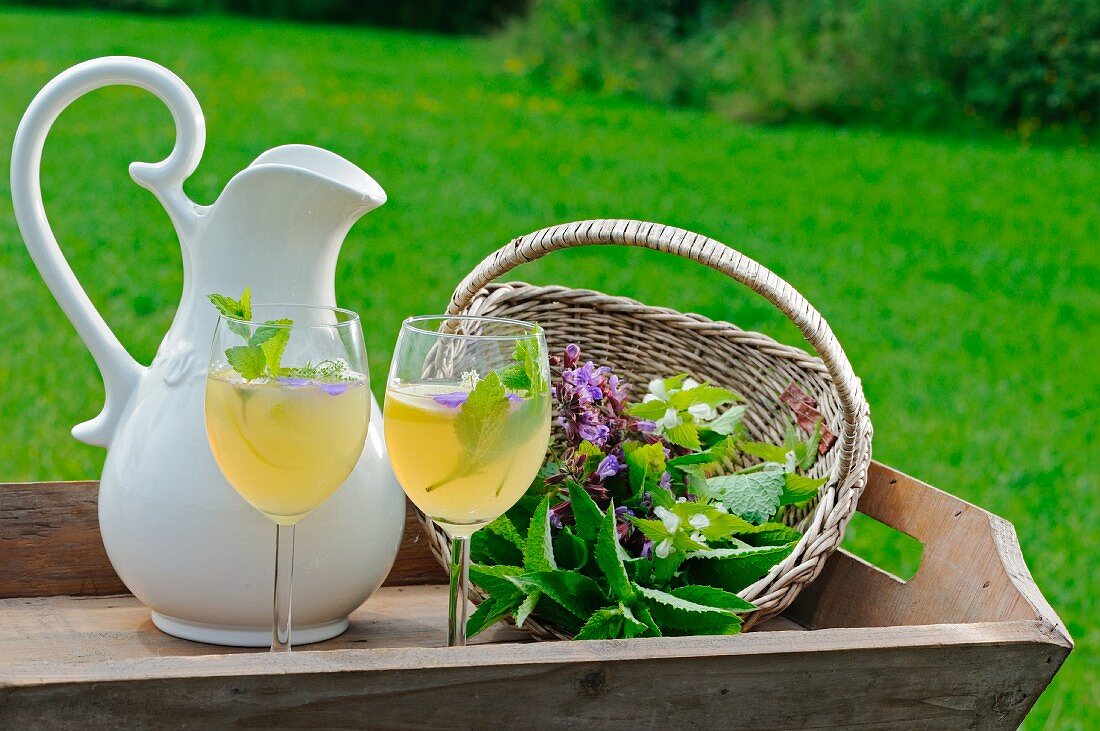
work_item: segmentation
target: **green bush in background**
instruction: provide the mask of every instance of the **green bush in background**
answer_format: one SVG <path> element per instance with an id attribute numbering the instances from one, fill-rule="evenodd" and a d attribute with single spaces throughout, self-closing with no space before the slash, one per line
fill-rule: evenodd
<path id="1" fill-rule="evenodd" d="M 174 15 L 226 12 L 259 17 L 289 19 L 304 21 L 375 25 L 449 33 L 475 33 L 498 27 L 509 17 L 525 9 L 528 0 L 401 0 L 397 2 L 382 0 L 21 0 L 14 2 L 8 0 L 8 4 L 58 8 L 91 8 Z"/>
<path id="2" fill-rule="evenodd" d="M 1100 111 L 1100 4 L 1094 0 L 738 0 L 537 0 L 525 20 L 515 23 L 506 37 L 511 69 L 529 72 L 564 89 L 583 88 L 630 95 L 666 103 L 707 105 L 730 117 L 753 122 L 779 122 L 813 118 L 836 122 L 872 122 L 897 127 L 969 127 L 1005 129 L 1026 139 L 1040 133 L 1087 138 L 1096 128 Z"/>

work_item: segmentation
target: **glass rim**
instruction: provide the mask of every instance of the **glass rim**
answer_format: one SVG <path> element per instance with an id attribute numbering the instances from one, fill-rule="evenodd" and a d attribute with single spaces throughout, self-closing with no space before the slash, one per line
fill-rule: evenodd
<path id="1" fill-rule="evenodd" d="M 407 317 L 402 323 L 401 327 L 402 331 L 407 330 L 420 334 L 441 338 L 448 338 L 478 340 L 518 340 L 538 336 L 541 332 L 537 324 L 519 319 L 469 315 L 452 315 L 441 314 L 437 315 L 420 315 Z M 498 335 L 447 333 L 417 327 L 416 322 L 454 320 L 496 323 L 505 323 L 525 328 L 526 332 L 510 335 Z"/>
<path id="2" fill-rule="evenodd" d="M 272 323 L 268 321 L 241 318 L 229 316 L 219 312 L 219 319 L 227 321 L 262 327 L 272 327 L 292 330 L 317 329 L 333 329 L 360 323 L 360 316 L 354 311 L 343 307 L 294 303 L 264 303 L 252 303 L 251 307 L 298 309 L 339 313 L 345 315 L 347 319 L 340 322 L 328 324 L 302 324 L 294 323 L 290 324 Z"/>

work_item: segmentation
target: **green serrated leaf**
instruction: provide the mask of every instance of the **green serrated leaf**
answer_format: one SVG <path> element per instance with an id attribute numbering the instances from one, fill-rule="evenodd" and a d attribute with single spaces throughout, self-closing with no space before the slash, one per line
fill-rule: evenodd
<path id="1" fill-rule="evenodd" d="M 756 606 L 733 593 L 714 587 L 699 585 L 688 585 L 674 589 L 669 592 L 678 598 L 704 605 L 736 612 L 747 612 L 755 610 Z"/>
<path id="2" fill-rule="evenodd" d="M 595 610 L 573 639 L 580 640 L 614 639 L 622 636 L 623 617 L 618 607 Z"/>
<path id="3" fill-rule="evenodd" d="M 618 541 L 613 502 L 605 515 L 597 539 L 596 552 L 596 561 L 607 581 L 612 596 L 622 600 L 631 601 L 634 597 L 632 586 L 623 563 L 624 552 Z"/>
<path id="4" fill-rule="evenodd" d="M 713 408 L 735 401 L 742 400 L 738 395 L 729 390 L 714 386 L 707 382 L 693 388 L 679 391 L 671 395 L 669 401 L 673 408 L 681 411 L 695 405 L 703 405 Z"/>
<path id="5" fill-rule="evenodd" d="M 647 626 L 648 630 L 644 636 L 655 637 L 659 637 L 664 636 L 660 628 L 659 628 L 647 606 L 642 602 L 636 601 L 631 608 L 635 616 Z"/>
<path id="6" fill-rule="evenodd" d="M 700 450 L 701 446 L 698 427 L 695 424 L 684 421 L 675 426 L 665 430 L 664 435 L 665 439 L 673 444 L 692 450 Z"/>
<path id="7" fill-rule="evenodd" d="M 668 402 L 657 399 L 639 403 L 631 404 L 626 410 L 628 414 L 638 419 L 650 421 L 656 421 L 663 417 L 667 410 L 671 408 Z"/>
<path id="8" fill-rule="evenodd" d="M 262 348 L 258 346 L 245 345 L 230 347 L 224 352 L 231 367 L 247 380 L 259 378 L 264 375 L 266 361 Z"/>
<path id="9" fill-rule="evenodd" d="M 793 528 L 780 523 L 765 523 L 758 526 L 753 526 L 752 530 L 738 532 L 742 540 L 748 545 L 760 547 L 767 546 L 784 546 L 797 541 L 801 538 L 801 533 Z"/>
<path id="10" fill-rule="evenodd" d="M 644 534 L 647 539 L 656 543 L 672 537 L 672 533 L 668 531 L 662 520 L 639 518 L 627 515 L 627 519 Z"/>
<path id="11" fill-rule="evenodd" d="M 666 392 L 674 391 L 681 388 L 689 376 L 687 373 L 681 373 L 668 378 L 661 381 Z"/>
<path id="12" fill-rule="evenodd" d="M 490 595 L 506 595 L 519 591 L 511 579 L 524 573 L 522 568 L 510 566 L 489 566 L 478 564 L 472 564 L 469 569 L 469 574 L 471 581 Z"/>
<path id="13" fill-rule="evenodd" d="M 540 591 L 536 589 L 526 596 L 514 613 L 514 620 L 517 627 L 521 627 L 533 611 L 542 595 Z"/>
<path id="14" fill-rule="evenodd" d="M 281 373 L 281 361 L 291 335 L 291 328 L 293 320 L 285 318 L 267 321 L 259 327 L 253 337 L 254 339 L 260 332 L 270 332 L 270 335 L 265 335 L 261 345 L 265 358 L 268 371 L 273 377 Z"/>
<path id="15" fill-rule="evenodd" d="M 577 533 L 581 538 L 590 544 L 595 542 L 601 525 L 604 519 L 604 515 L 588 493 L 582 486 L 570 480 L 568 487 Z"/>
<path id="16" fill-rule="evenodd" d="M 510 594 L 494 596 L 482 602 L 474 613 L 467 621 L 467 637 L 474 637 L 488 627 L 496 623 L 519 608 L 525 598 L 522 593 L 517 590 Z"/>
<path id="17" fill-rule="evenodd" d="M 659 585 L 667 585 L 679 569 L 685 558 L 685 552 L 676 551 L 670 553 L 667 557 L 663 558 L 656 556 L 653 557 L 653 562 L 654 581 Z"/>
<path id="18" fill-rule="evenodd" d="M 805 502 L 816 497 L 821 487 L 827 482 L 827 478 L 812 479 L 795 473 L 786 473 L 784 488 L 780 500 L 780 505 L 787 505 Z"/>
<path id="19" fill-rule="evenodd" d="M 523 371 L 528 385 L 525 387 L 534 392 L 542 392 L 545 388 L 545 380 L 543 372 L 540 344 L 537 334 L 541 331 L 541 327 L 535 323 L 531 336 L 517 340 L 513 353 L 513 357 L 517 364 Z"/>
<path id="20" fill-rule="evenodd" d="M 720 476 L 707 479 L 708 489 L 718 496 L 730 512 L 740 516 L 753 523 L 762 523 L 770 519 L 778 509 L 785 482 L 784 473 L 779 471 L 760 471 L 751 473 Z"/>
<path id="21" fill-rule="evenodd" d="M 550 497 L 548 496 L 540 503 L 531 520 L 523 548 L 524 567 L 526 571 L 545 571 L 552 570 L 557 568 L 554 558 L 549 517 Z"/>
<path id="22" fill-rule="evenodd" d="M 722 438 L 706 450 L 687 454 L 676 457 L 668 461 L 668 467 L 682 468 L 693 465 L 701 465 L 717 463 L 736 454 L 737 447 L 735 440 L 728 438 Z"/>
<path id="23" fill-rule="evenodd" d="M 588 561 L 589 555 L 585 541 L 574 533 L 569 526 L 565 526 L 553 540 L 555 561 L 559 567 L 568 570 L 578 570 L 584 567 Z"/>
<path id="24" fill-rule="evenodd" d="M 634 442 L 629 442 L 623 445 L 624 459 L 628 467 L 628 480 L 636 495 L 646 492 L 653 492 L 657 487 L 660 479 L 666 468 L 666 461 L 663 444 L 659 443 L 644 445 Z"/>
<path id="25" fill-rule="evenodd" d="M 743 441 L 739 443 L 738 447 L 744 452 L 751 455 L 756 456 L 766 461 L 781 464 L 785 464 L 788 449 L 784 447 L 762 442 Z"/>
<path id="26" fill-rule="evenodd" d="M 619 611 L 623 618 L 623 635 L 628 639 L 643 635 L 648 633 L 648 627 L 644 622 L 637 618 L 629 606 L 620 601 L 618 607 Z"/>
<path id="27" fill-rule="evenodd" d="M 764 576 L 772 567 L 790 554 L 794 547 L 795 542 L 782 546 L 721 549 L 713 549 L 689 554 L 683 568 L 692 583 L 713 586 L 737 593 Z"/>
<path id="28" fill-rule="evenodd" d="M 501 380 L 505 387 L 512 390 L 525 390 L 530 389 L 531 385 L 530 380 L 523 366 L 519 364 L 513 364 L 503 368 L 498 371 Z"/>
<path id="29" fill-rule="evenodd" d="M 634 587 L 638 591 L 657 624 L 668 634 L 734 634 L 740 631 L 741 620 L 735 613 L 727 609 L 709 606 L 678 597 L 670 593 L 644 587 Z"/>
<path id="30" fill-rule="evenodd" d="M 440 488 L 455 480 L 475 472 L 502 453 L 517 435 L 509 435 L 506 429 L 509 423 L 507 416 L 510 405 L 505 389 L 496 372 L 491 372 L 479 381 L 469 394 L 454 422 L 456 435 L 465 453 L 457 468 L 442 479 L 426 488 L 427 492 Z"/>
<path id="31" fill-rule="evenodd" d="M 518 566 L 523 562 L 522 551 L 524 540 L 508 516 L 502 515 L 474 534 L 471 539 L 471 556 L 476 563 Z"/>
<path id="32" fill-rule="evenodd" d="M 815 423 L 814 429 L 809 438 L 805 443 L 805 452 L 799 461 L 799 466 L 804 470 L 809 470 L 816 462 L 819 455 L 818 451 L 821 439 L 823 435 L 823 426 L 822 419 L 818 418 Z"/>
<path id="33" fill-rule="evenodd" d="M 727 409 L 715 419 L 707 423 L 706 427 L 711 430 L 723 435 L 731 435 L 735 433 L 742 422 L 744 416 L 748 409 L 747 405 L 734 405 Z"/>
<path id="34" fill-rule="evenodd" d="M 513 580 L 522 589 L 529 591 L 534 587 L 580 619 L 586 618 L 596 609 L 607 604 L 608 599 L 595 581 L 586 575 L 574 571 L 555 570 L 549 571 L 527 572 Z"/>

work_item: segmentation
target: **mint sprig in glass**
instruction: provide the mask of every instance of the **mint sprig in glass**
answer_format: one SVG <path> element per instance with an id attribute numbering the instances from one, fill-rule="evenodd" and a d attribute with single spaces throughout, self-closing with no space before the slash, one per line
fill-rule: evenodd
<path id="1" fill-rule="evenodd" d="M 403 323 L 391 367 L 385 402 L 385 429 L 387 446 L 396 476 L 412 502 L 450 536 L 452 541 L 450 606 L 448 645 L 465 645 L 470 535 L 511 508 L 522 496 L 542 465 L 549 442 L 551 413 L 548 359 L 544 335 L 536 325 L 516 320 L 455 316 L 412 317 Z"/>

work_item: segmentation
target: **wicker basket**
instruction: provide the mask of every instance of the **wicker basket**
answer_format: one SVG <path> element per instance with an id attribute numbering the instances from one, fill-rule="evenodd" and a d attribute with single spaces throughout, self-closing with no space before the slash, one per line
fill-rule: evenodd
<path id="1" fill-rule="evenodd" d="M 596 220 L 571 223 L 543 229 L 516 239 L 484 259 L 457 287 L 447 312 L 514 318 L 541 323 L 553 353 L 573 341 L 580 345 L 585 358 L 609 364 L 636 388 L 656 378 L 684 372 L 743 394 L 751 406 L 744 422 L 754 440 L 781 441 L 792 412 L 777 398 L 793 381 L 816 400 L 826 426 L 839 437 L 836 444 L 814 466 L 811 477 L 830 476 L 812 509 L 785 518 L 804 532 L 793 553 L 739 595 L 759 608 L 744 618 L 744 629 L 785 609 L 807 583 L 819 574 L 827 557 L 839 544 L 866 480 L 871 457 L 872 426 L 862 388 L 837 340 L 821 315 L 789 284 L 753 260 L 713 239 L 664 225 L 628 220 Z M 493 283 L 511 269 L 558 249 L 594 245 L 636 246 L 675 254 L 715 269 L 759 293 L 790 318 L 821 357 L 725 323 L 596 292 L 555 286 L 543 287 L 518 282 Z M 450 565 L 449 538 L 421 513 L 432 551 L 445 567 Z M 570 636 L 559 628 L 528 619 L 523 628 L 539 639 L 564 639 Z M 477 603 L 483 598 L 475 588 L 471 597 Z"/>

